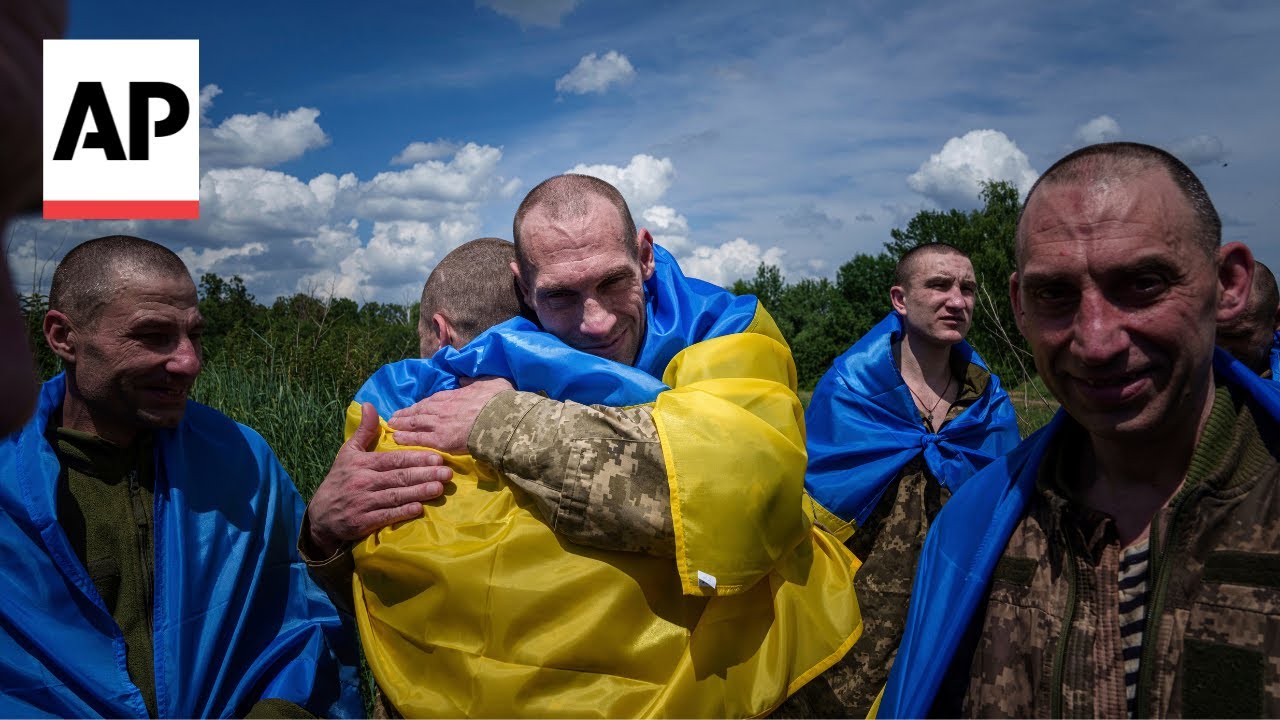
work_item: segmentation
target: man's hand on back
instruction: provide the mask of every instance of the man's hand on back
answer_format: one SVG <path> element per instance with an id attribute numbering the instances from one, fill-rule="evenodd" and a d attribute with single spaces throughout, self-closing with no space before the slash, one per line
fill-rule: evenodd
<path id="1" fill-rule="evenodd" d="M 395 439 L 398 444 L 430 447 L 452 453 L 466 453 L 469 434 L 481 410 L 498 393 L 515 388 L 507 379 L 494 377 L 474 379 L 457 390 L 442 391 L 397 412 L 388 421 L 388 425 L 396 431 Z"/>
<path id="2" fill-rule="evenodd" d="M 427 451 L 374 452 L 379 426 L 377 412 L 370 403 L 363 403 L 360 426 L 340 449 L 329 472 L 317 490 L 307 509 L 310 527 L 308 540 L 318 559 L 332 556 L 343 543 L 360 539 L 381 528 L 420 516 L 423 510 L 422 504 L 443 494 L 443 483 L 450 481 L 453 474 L 439 454 Z"/>

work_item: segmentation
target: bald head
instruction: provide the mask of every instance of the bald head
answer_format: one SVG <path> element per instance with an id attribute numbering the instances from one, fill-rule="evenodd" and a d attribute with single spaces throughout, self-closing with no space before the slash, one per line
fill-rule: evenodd
<path id="1" fill-rule="evenodd" d="M 94 324 L 102 310 L 124 286 L 124 281 L 134 276 L 182 279 L 191 284 L 190 274 L 181 259 L 172 251 L 157 243 L 133 236 L 115 235 L 93 239 L 79 245 L 67 253 L 54 272 L 49 297 L 49 308 L 63 313 L 74 322 L 90 325 Z"/>
<path id="2" fill-rule="evenodd" d="M 470 241 L 449 252 L 433 269 L 424 287 L 421 300 L 419 329 L 422 356 L 429 356 L 445 344 L 464 345 L 492 326 L 522 314 L 522 307 L 510 264 L 516 259 L 513 243 L 498 238 L 488 237 Z M 438 328 L 433 320 L 438 314 L 447 324 Z M 450 338 L 440 337 L 443 328 Z"/>
<path id="3" fill-rule="evenodd" d="M 1153 171 L 1164 173 L 1173 181 L 1192 216 L 1192 234 L 1197 246 L 1211 259 L 1221 244 L 1221 221 L 1202 183 L 1190 169 L 1173 155 L 1156 147 L 1137 143 L 1118 142 L 1091 145 L 1072 152 L 1055 163 L 1040 177 L 1029 192 L 1018 219 L 1015 249 L 1018 268 L 1022 269 L 1026 231 L 1023 221 L 1042 188 L 1067 185 L 1088 186 L 1097 194 L 1104 194 L 1111 188 Z"/>
<path id="4" fill-rule="evenodd" d="M 513 224 L 513 235 L 518 262 L 523 273 L 527 276 L 531 276 L 527 253 L 522 247 L 522 229 L 526 215 L 535 209 L 553 221 L 577 220 L 585 218 L 591 213 L 594 200 L 603 199 L 616 210 L 622 230 L 619 240 L 632 259 L 638 258 L 638 249 L 634 241 L 636 234 L 636 225 L 623 196 L 612 184 L 593 176 L 570 173 L 549 178 L 532 189 L 518 207 Z"/>
<path id="5" fill-rule="evenodd" d="M 1269 352 L 1280 311 L 1280 295 L 1274 275 L 1266 265 L 1255 261 L 1253 278 L 1248 302 L 1244 311 L 1231 321 L 1218 325 L 1216 343 L 1258 374 L 1269 368 Z"/>

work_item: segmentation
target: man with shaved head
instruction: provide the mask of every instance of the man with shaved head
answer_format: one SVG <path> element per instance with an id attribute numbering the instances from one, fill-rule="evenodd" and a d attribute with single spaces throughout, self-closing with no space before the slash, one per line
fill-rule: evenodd
<path id="1" fill-rule="evenodd" d="M 977 283 L 971 262 L 963 252 L 945 243 L 925 243 L 901 256 L 889 294 L 892 311 L 838 359 L 819 382 L 806 412 L 808 460 L 805 483 L 821 521 L 841 538 L 863 563 L 853 580 L 864 623 L 863 634 L 839 665 L 801 690 L 782 710 L 783 716 L 866 716 L 885 681 L 900 641 L 915 568 L 925 534 L 943 504 L 974 472 L 1017 445 L 1019 438 L 1013 406 L 998 380 L 964 339 L 972 325 Z"/>
<path id="2" fill-rule="evenodd" d="M 378 415 L 372 403 L 362 402 L 359 425 L 345 444 L 309 504 L 299 546 L 313 573 L 342 609 L 350 607 L 352 562 L 348 544 L 395 522 L 421 516 L 423 504 L 439 496 L 453 474 L 437 453 L 406 451 L 390 455 L 370 451 L 378 430 Z M 468 241 L 446 254 L 429 274 L 421 295 L 418 328 L 421 360 L 433 357 L 442 347 L 461 349 L 487 329 L 522 314 L 523 309 L 510 268 L 516 257 L 514 245 L 506 240 L 489 237 Z M 385 366 L 369 381 L 375 385 L 384 380 L 398 385 L 404 375 L 420 373 L 421 365 L 414 360 Z"/>
<path id="3" fill-rule="evenodd" d="M 1280 298 L 1275 277 L 1269 268 L 1261 262 L 1255 262 L 1253 280 L 1248 303 L 1244 312 L 1231 321 L 1219 325 L 1217 332 L 1217 344 L 1230 353 L 1259 375 L 1276 380 L 1272 366 L 1272 352 L 1280 323 Z"/>
<path id="4" fill-rule="evenodd" d="M 389 365 L 362 388 L 387 421 L 377 441 L 385 450 L 405 445 L 441 449 L 467 477 L 455 480 L 456 493 L 428 507 L 424 517 L 383 529 L 357 545 L 357 607 L 370 664 L 395 706 L 407 714 L 457 716 L 753 716 L 775 709 L 797 685 L 833 664 L 860 629 L 852 588 L 853 559 L 838 541 L 812 526 L 804 510 L 802 409 L 795 394 L 794 362 L 776 326 L 757 301 L 684 276 L 671 256 L 635 225 L 620 193 L 607 182 L 588 176 L 564 174 L 535 186 L 516 211 L 514 277 L 542 329 L 519 319 L 495 328 L 460 350 L 441 349 L 431 361 L 475 382 L 451 390 Z"/>
<path id="5" fill-rule="evenodd" d="M 1051 423 L 969 480 L 939 514 L 922 550 L 904 639 L 879 708 L 882 717 L 952 716 L 1253 717 L 1280 715 L 1280 584 L 1275 573 L 1280 545 L 1280 389 L 1214 346 L 1218 327 L 1231 324 L 1247 307 L 1254 263 L 1247 246 L 1221 243 L 1221 222 L 1202 183 L 1183 163 L 1161 149 L 1133 143 L 1108 143 L 1079 149 L 1051 166 L 1030 191 L 1017 225 L 1017 267 L 1010 279 L 1010 296 L 1019 328 L 1030 344 L 1039 376 L 1063 407 Z"/>
<path id="6" fill-rule="evenodd" d="M 187 397 L 201 370 L 201 320 L 195 286 L 180 258 L 161 245 L 129 235 L 93 239 L 72 249 L 54 271 L 44 337 L 66 370 L 43 385 L 34 417 L 0 444 L 0 548 L 11 570 L 0 575 L 0 715 L 88 717 L 351 716 L 360 712 L 351 631 L 319 588 L 309 580 L 293 544 L 305 508 L 290 479 L 260 435 Z"/>

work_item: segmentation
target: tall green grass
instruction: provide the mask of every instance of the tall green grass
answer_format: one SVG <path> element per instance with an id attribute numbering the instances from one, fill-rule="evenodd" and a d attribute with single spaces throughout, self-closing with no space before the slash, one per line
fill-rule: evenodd
<path id="1" fill-rule="evenodd" d="M 309 500 L 326 474 L 343 439 L 343 417 L 350 398 L 342 396 L 337 388 L 306 386 L 288 380 L 279 372 L 266 365 L 245 365 L 231 366 L 221 363 L 205 365 L 192 393 L 193 398 L 254 429 L 264 437 L 294 481 L 304 499 Z"/>

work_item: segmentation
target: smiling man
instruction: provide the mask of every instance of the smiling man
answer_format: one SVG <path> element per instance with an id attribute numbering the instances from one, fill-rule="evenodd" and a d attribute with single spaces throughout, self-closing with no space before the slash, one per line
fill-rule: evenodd
<path id="1" fill-rule="evenodd" d="M 361 391 L 387 420 L 377 439 L 379 450 L 419 446 L 444 450 L 455 473 L 453 494 L 428 504 L 422 517 L 378 531 L 355 547 L 357 613 L 369 662 L 396 709 L 413 716 L 743 717 L 765 714 L 849 649 L 861 627 L 851 580 L 856 561 L 836 539 L 813 526 L 805 512 L 803 421 L 791 355 L 776 325 L 756 300 L 683 275 L 673 258 L 636 227 L 618 190 L 598 178 L 566 174 L 541 183 L 521 203 L 514 224 L 518 286 L 546 332 L 522 318 L 497 326 L 460 349 L 445 348 L 396 382 L 375 382 L 395 370 L 388 365 Z M 448 372 L 447 382 L 425 382 L 429 365 Z M 454 390 L 460 378 L 494 376 Z M 313 527 L 329 515 L 316 512 Z"/>
<path id="2" fill-rule="evenodd" d="M 1009 283 L 1018 326 L 1031 346 L 1039 375 L 1064 408 L 1053 422 L 970 480 L 940 513 L 922 551 L 903 646 L 885 692 L 881 716 L 1093 716 L 1097 717 L 1270 716 L 1280 713 L 1280 581 L 1280 465 L 1276 458 L 1280 389 L 1213 346 L 1216 328 L 1245 310 L 1254 265 L 1249 250 L 1239 243 L 1220 245 L 1221 223 L 1203 185 L 1185 165 L 1160 149 L 1127 142 L 1086 147 L 1060 160 L 1039 179 L 1025 203 L 1017 229 L 1017 268 Z"/>
<path id="3" fill-rule="evenodd" d="M 845 542 L 863 564 L 853 580 L 864 621 L 864 633 L 843 661 L 792 698 L 780 713 L 789 716 L 865 716 L 884 683 L 901 638 L 915 565 L 928 527 L 950 495 L 976 471 L 1017 445 L 1019 438 L 1013 408 L 999 381 L 964 340 L 972 324 L 977 283 L 971 262 L 960 250 L 942 242 L 915 246 L 900 258 L 889 295 L 893 311 L 836 361 L 818 384 L 806 413 L 808 461 L 805 487 L 816 502 L 817 518 Z"/>
<path id="4" fill-rule="evenodd" d="M 0 716 L 169 717 L 357 715 L 361 709 L 355 675 L 353 632 L 308 575 L 294 547 L 304 506 L 287 474 L 258 433 L 186 398 L 201 370 L 201 320 L 195 286 L 179 257 L 156 243 L 130 236 L 110 236 L 86 242 L 69 251 L 54 273 L 44 328 L 46 340 L 67 370 L 44 384 L 34 418 L 0 445 L 0 549 L 11 571 L 0 574 Z"/>

